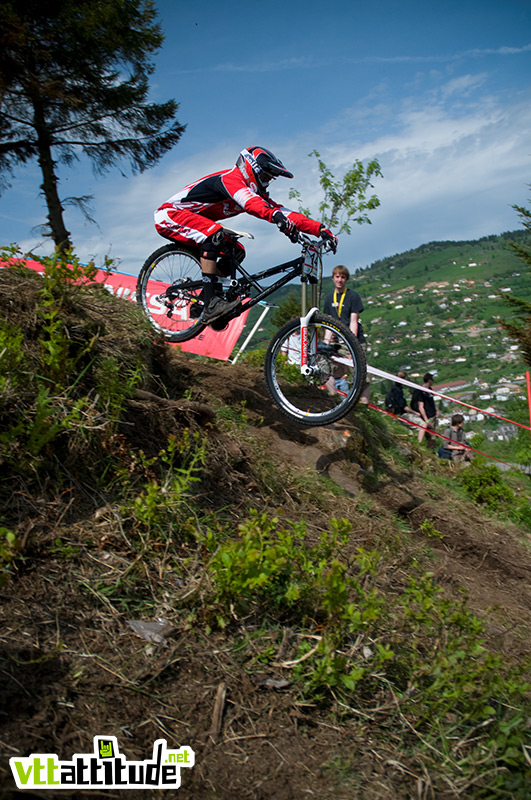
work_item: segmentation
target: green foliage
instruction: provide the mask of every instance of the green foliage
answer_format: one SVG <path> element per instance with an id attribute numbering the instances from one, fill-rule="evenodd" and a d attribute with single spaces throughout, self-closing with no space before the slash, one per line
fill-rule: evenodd
<path id="1" fill-rule="evenodd" d="M 293 292 L 290 292 L 286 298 L 271 312 L 271 323 L 277 328 L 279 328 L 292 319 L 297 318 L 301 316 L 301 305 L 300 296 Z"/>
<path id="2" fill-rule="evenodd" d="M 272 518 L 254 511 L 246 521 L 238 526 L 238 537 L 219 541 L 219 532 L 208 530 L 204 544 L 212 555 L 209 566 L 216 589 L 213 602 L 223 610 L 232 606 L 245 610 L 251 602 L 259 602 L 264 613 L 282 613 L 304 622 L 307 614 L 330 620 L 339 612 L 344 594 L 340 578 L 343 568 L 334 557 L 347 539 L 349 526 L 347 520 L 331 520 L 331 533 L 323 532 L 317 545 L 310 549 L 304 544 L 305 532 L 304 524 L 287 528 L 281 525 L 278 518 Z"/>
<path id="3" fill-rule="evenodd" d="M 16 386 L 18 381 L 17 374 L 19 368 L 23 360 L 23 354 L 22 350 L 23 336 L 22 332 L 8 322 L 0 318 L 0 398 L 4 391 L 12 391 Z"/>
<path id="4" fill-rule="evenodd" d="M 493 464 L 487 464 L 486 459 L 482 457 L 476 457 L 469 468 L 459 476 L 459 480 L 469 496 L 473 501 L 490 509 L 495 510 L 513 500 L 513 492 L 504 484 L 500 470 Z"/>
<path id="5" fill-rule="evenodd" d="M 261 621 L 253 637 L 252 668 L 263 669 L 263 663 L 289 668 L 306 702 L 338 703 L 346 715 L 353 706 L 364 716 L 364 703 L 372 705 L 387 692 L 394 700 L 390 705 L 401 719 L 414 720 L 414 727 L 431 752 L 448 752 L 448 740 L 461 743 L 456 748 L 463 776 L 469 771 L 481 785 L 481 775 L 476 775 L 476 763 L 489 764 L 484 785 L 502 791 L 523 792 L 522 776 L 525 772 L 526 712 L 521 695 L 530 689 L 519 674 L 486 648 L 484 627 L 463 601 L 457 602 L 446 598 L 431 576 L 415 566 L 405 586 L 397 593 L 381 593 L 378 585 L 386 560 L 386 553 L 358 548 L 348 559 L 344 556 L 350 525 L 346 520 L 331 520 L 331 531 L 322 533 L 317 544 L 308 547 L 304 525 L 282 525 L 279 518 L 252 512 L 233 539 L 226 528 L 207 531 L 203 541 L 209 556 L 205 569 L 211 589 L 203 594 L 204 621 L 222 628 L 243 617 Z M 299 633 L 299 643 L 291 657 L 279 664 L 270 631 L 280 623 Z M 423 529 L 431 537 L 439 533 L 427 523 Z M 247 652 L 246 641 L 236 651 Z"/>
<path id="6" fill-rule="evenodd" d="M 531 303 L 521 298 L 516 297 L 512 294 L 504 294 L 503 299 L 509 306 L 514 313 L 514 318 L 510 320 L 501 319 L 501 325 L 520 346 L 523 358 L 527 365 L 531 367 Z M 509 243 L 514 252 L 528 269 L 531 264 L 531 248 L 523 243 L 513 241 Z M 518 213 L 527 232 L 531 232 L 531 211 L 525 207 L 513 206 Z"/>
<path id="7" fill-rule="evenodd" d="M 80 547 L 65 542 L 59 537 L 55 539 L 54 546 L 50 548 L 50 552 L 57 555 L 66 560 L 70 560 L 75 558 L 79 555 L 80 551 Z"/>
<path id="8" fill-rule="evenodd" d="M 516 254 L 527 266 L 531 266 L 531 248 L 522 242 L 511 240 L 509 244 L 511 248 Z M 531 233 L 531 209 L 517 205 L 513 205 L 513 207 L 517 212 L 523 226 L 526 231 Z"/>
<path id="9" fill-rule="evenodd" d="M 331 171 L 321 158 L 320 154 L 315 150 L 308 155 L 316 158 L 320 177 L 319 182 L 324 194 L 323 200 L 319 203 L 319 218 L 328 227 L 338 233 L 351 233 L 351 222 L 362 224 L 371 222 L 367 212 L 374 210 L 381 204 L 376 195 L 367 196 L 368 190 L 373 187 L 372 181 L 377 177 L 383 177 L 378 161 L 374 159 L 365 166 L 360 160 L 355 160 L 352 166 L 344 175 L 342 179 L 336 179 Z M 297 190 L 291 189 L 289 194 L 290 198 L 300 201 L 300 194 Z M 309 209 L 300 209 L 304 214 L 311 215 Z"/>
<path id="10" fill-rule="evenodd" d="M 426 519 L 420 524 L 419 529 L 424 534 L 429 538 L 435 538 L 442 539 L 443 537 L 440 531 L 438 531 L 431 520 Z"/>
<path id="11" fill-rule="evenodd" d="M 122 512 L 132 530 L 140 535 L 145 545 L 154 533 L 161 534 L 167 539 L 173 525 L 182 522 L 180 515 L 192 484 L 200 480 L 200 469 L 204 462 L 206 453 L 205 446 L 198 433 L 192 436 L 187 428 L 180 440 L 170 435 L 166 449 L 159 451 L 158 457 L 148 459 L 140 452 L 139 458 L 144 470 L 152 474 L 155 464 L 159 467 L 160 477 L 151 477 L 144 485 L 141 492 L 128 501 L 122 508 Z"/>
<path id="12" fill-rule="evenodd" d="M 496 465 L 487 463 L 486 459 L 482 457 L 476 457 L 468 469 L 459 475 L 459 481 L 464 488 L 468 496 L 475 502 L 486 507 L 490 511 L 505 515 L 518 524 L 531 529 L 531 509 L 527 497 L 517 496 L 505 482 L 503 474 Z"/>
<path id="13" fill-rule="evenodd" d="M 217 417 L 221 420 L 234 424 L 240 429 L 246 426 L 248 422 L 248 414 L 246 408 L 246 401 L 244 399 L 238 403 L 230 406 L 226 405 L 220 406 L 217 410 Z"/>
<path id="14" fill-rule="evenodd" d="M 243 354 L 243 359 L 247 365 L 254 367 L 263 368 L 265 363 L 266 349 L 257 349 L 255 350 L 248 350 Z"/>
<path id="15" fill-rule="evenodd" d="M 118 421 L 123 410 L 125 403 L 133 394 L 135 387 L 140 383 L 142 371 L 140 365 L 128 369 L 123 367 L 115 357 L 107 356 L 102 358 L 94 368 L 94 381 L 95 389 L 99 397 L 99 404 L 108 418 L 114 422 Z"/>
<path id="16" fill-rule="evenodd" d="M 102 436 L 110 436 L 119 422 L 126 402 L 142 378 L 143 368 L 138 356 L 126 358 L 123 351 L 114 352 L 105 343 L 105 312 L 98 322 L 81 313 L 81 299 L 91 292 L 100 292 L 92 297 L 104 313 L 113 301 L 103 287 L 93 285 L 96 270 L 93 264 L 83 265 L 70 253 L 63 257 L 57 254 L 41 259 L 43 277 L 24 267 L 16 247 L 3 248 L 8 266 L 2 271 L 4 277 L 11 275 L 7 286 L 16 286 L 19 278 L 23 294 L 26 290 L 33 305 L 30 313 L 25 309 L 17 328 L 7 318 L 0 321 L 0 457 L 11 470 L 30 481 L 61 472 L 64 465 L 81 471 L 87 464 L 75 455 L 83 450 L 90 451 L 91 443 Z"/>
<path id="17" fill-rule="evenodd" d="M 0 526 L 0 587 L 4 584 L 10 572 L 10 565 L 18 551 L 20 547 L 20 543 L 15 533 L 11 530 L 5 527 Z"/>

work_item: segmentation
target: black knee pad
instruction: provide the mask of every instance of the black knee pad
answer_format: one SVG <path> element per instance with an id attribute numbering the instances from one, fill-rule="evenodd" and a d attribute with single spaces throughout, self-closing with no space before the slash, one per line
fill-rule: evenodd
<path id="1" fill-rule="evenodd" d="M 200 253 L 202 258 L 211 260 L 216 261 L 219 256 L 220 252 L 220 248 L 214 245 L 207 240 L 201 247 Z"/>
<path id="2" fill-rule="evenodd" d="M 201 246 L 201 257 L 211 260 L 216 260 L 220 257 L 223 241 L 223 231 L 219 230 L 206 239 Z"/>

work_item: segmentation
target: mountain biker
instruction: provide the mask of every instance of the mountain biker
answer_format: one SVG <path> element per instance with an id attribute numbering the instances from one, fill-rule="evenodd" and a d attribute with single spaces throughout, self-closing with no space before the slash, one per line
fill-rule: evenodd
<path id="1" fill-rule="evenodd" d="M 201 321 L 207 324 L 229 313 L 240 303 L 239 299 L 229 302 L 216 295 L 216 285 L 219 275 L 224 275 L 224 240 L 223 227 L 218 221 L 245 212 L 273 223 L 292 241 L 296 242 L 299 231 L 327 240 L 335 253 L 337 246 L 337 239 L 323 224 L 282 206 L 271 199 L 268 193 L 269 183 L 277 177 L 294 178 L 272 151 L 254 145 L 241 151 L 234 167 L 205 176 L 185 186 L 155 211 L 155 228 L 160 235 L 172 241 L 198 245 L 203 284 L 203 310 Z M 238 243 L 238 261 L 242 261 L 245 256 L 245 249 Z"/>

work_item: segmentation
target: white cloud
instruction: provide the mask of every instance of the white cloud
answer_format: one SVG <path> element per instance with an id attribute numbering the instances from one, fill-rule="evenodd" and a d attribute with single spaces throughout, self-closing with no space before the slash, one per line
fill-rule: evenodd
<path id="1" fill-rule="evenodd" d="M 372 106 L 365 97 L 357 106 L 343 111 L 334 119 L 322 118 L 320 128 L 308 127 L 294 135 L 265 142 L 296 175 L 293 181 L 277 180 L 272 186 L 272 196 L 293 208 L 287 194 L 291 185 L 300 191 L 304 204 L 316 212 L 321 195 L 316 162 L 306 156 L 315 147 L 336 176 L 342 175 L 355 159 L 379 159 L 385 179 L 375 180 L 375 190 L 383 204 L 372 215 L 372 226 L 355 226 L 350 237 L 342 236 L 337 259 L 328 258 L 327 271 L 339 259 L 350 267 L 364 265 L 376 259 L 437 239 L 468 239 L 512 229 L 520 225 L 511 203 L 527 204 L 531 165 L 528 132 L 531 127 L 531 107 L 525 96 L 513 97 L 510 106 L 504 97 L 487 96 L 472 103 L 445 107 L 439 98 L 454 99 L 481 85 L 483 74 L 465 74 L 445 84 L 441 79 L 438 95 L 432 93 L 430 102 L 406 99 L 395 109 L 381 99 Z M 187 158 L 179 158 L 179 146 L 152 171 L 126 179 L 111 175 L 87 189 L 96 194 L 95 213 L 101 229 L 85 226 L 69 213 L 68 224 L 81 257 L 101 260 L 107 253 L 121 257 L 121 269 L 135 275 L 149 253 L 166 242 L 153 229 L 153 210 L 180 188 L 201 175 L 233 165 L 242 144 L 263 138 L 239 131 L 209 150 L 199 150 Z M 255 241 L 246 243 L 250 270 L 295 257 L 297 249 L 271 226 L 245 215 L 234 219 L 231 224 L 255 234 Z"/>
<path id="2" fill-rule="evenodd" d="M 527 132 L 531 126 L 531 110 L 527 102 L 505 109 L 494 103 L 488 103 L 460 116 L 449 115 L 437 104 L 420 110 L 404 111 L 398 119 L 396 131 L 356 145 L 343 142 L 319 148 L 323 159 L 339 177 L 356 159 L 379 158 L 385 179 L 375 181 L 375 191 L 383 203 L 373 214 L 371 226 L 355 226 L 351 236 L 341 238 L 339 256 L 350 265 L 361 265 L 430 240 L 474 238 L 518 227 L 518 220 L 509 205 L 518 202 L 525 203 L 531 163 Z M 165 243 L 153 230 L 152 211 L 179 188 L 199 176 L 234 163 L 237 152 L 233 144 L 226 143 L 211 151 L 198 153 L 189 158 L 122 182 L 119 193 L 100 202 L 97 217 L 105 220 L 100 237 L 80 230 L 75 238 L 79 246 L 92 255 L 111 251 L 121 255 L 123 270 L 135 273 L 151 251 Z M 295 139 L 270 145 L 297 176 L 293 182 L 279 180 L 272 185 L 272 196 L 294 208 L 287 195 L 291 185 L 301 192 L 304 203 L 316 212 L 321 195 L 315 160 L 307 158 L 308 148 Z M 295 249 L 282 235 L 262 221 L 244 215 L 227 224 L 253 232 L 256 241 L 246 243 L 248 265 L 254 269 L 295 256 Z"/>
<path id="3" fill-rule="evenodd" d="M 461 76 L 452 80 L 442 87 L 441 92 L 443 98 L 449 98 L 451 95 L 462 94 L 468 95 L 472 91 L 483 85 L 488 77 L 487 73 L 480 73 L 474 75 L 470 74 Z"/>

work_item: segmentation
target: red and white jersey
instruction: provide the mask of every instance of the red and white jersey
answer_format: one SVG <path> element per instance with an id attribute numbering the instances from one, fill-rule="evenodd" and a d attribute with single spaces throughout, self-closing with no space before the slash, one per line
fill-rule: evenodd
<path id="1" fill-rule="evenodd" d="M 186 186 L 171 197 L 159 210 L 172 208 L 178 211 L 186 211 L 214 221 L 221 220 L 246 212 L 254 216 L 271 222 L 274 212 L 278 209 L 293 221 L 298 229 L 310 235 L 318 236 L 321 224 L 299 213 L 286 208 L 275 202 L 266 193 L 260 194 L 257 186 L 242 174 L 238 166 L 205 176 Z"/>

